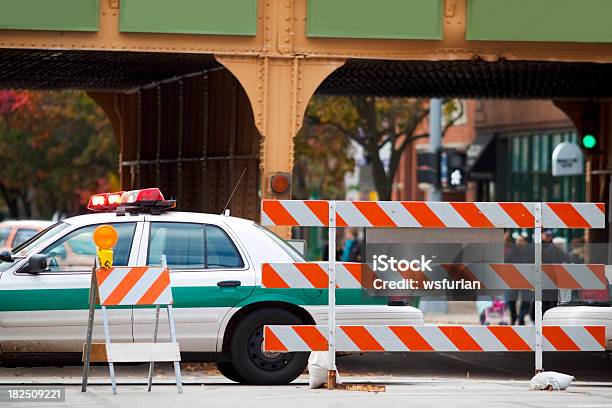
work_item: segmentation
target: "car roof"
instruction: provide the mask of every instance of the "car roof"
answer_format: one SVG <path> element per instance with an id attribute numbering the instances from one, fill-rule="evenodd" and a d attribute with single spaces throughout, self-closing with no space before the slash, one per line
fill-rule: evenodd
<path id="1" fill-rule="evenodd" d="M 157 218 L 164 221 L 189 222 L 218 224 L 239 225 L 252 225 L 254 221 L 235 217 L 217 214 L 191 212 L 169 211 L 165 211 L 160 215 L 142 214 L 138 216 L 146 215 L 147 219 L 153 221 Z M 92 213 L 71 217 L 64 220 L 64 222 L 77 226 L 80 225 L 87 225 L 99 223 L 128 222 L 131 220 L 140 220 L 142 219 L 128 214 L 124 215 L 118 215 L 114 212 L 101 212 L 99 213 Z"/>

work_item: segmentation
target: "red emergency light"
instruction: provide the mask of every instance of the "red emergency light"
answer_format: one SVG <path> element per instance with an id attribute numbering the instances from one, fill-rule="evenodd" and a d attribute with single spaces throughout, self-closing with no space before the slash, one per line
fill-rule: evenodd
<path id="1" fill-rule="evenodd" d="M 173 200 L 165 200 L 165 199 L 159 188 L 145 188 L 147 189 L 134 190 L 122 192 L 104 193 L 93 195 L 90 199 L 88 205 L 88 209 L 94 211 L 116 211 L 118 215 L 122 215 L 126 213 L 136 213 L 144 211 L 152 213 L 159 213 L 164 210 L 175 207 L 177 201 Z"/>
<path id="2" fill-rule="evenodd" d="M 117 208 L 120 203 L 123 192 L 116 192 L 112 193 L 104 193 L 98 194 L 91 196 L 87 207 L 89 210 L 96 211 L 104 211 L 113 210 Z"/>

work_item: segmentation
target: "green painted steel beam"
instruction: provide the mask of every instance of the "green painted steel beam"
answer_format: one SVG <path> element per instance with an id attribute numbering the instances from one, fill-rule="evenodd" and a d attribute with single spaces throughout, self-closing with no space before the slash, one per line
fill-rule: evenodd
<path id="1" fill-rule="evenodd" d="M 0 29 L 72 31 L 97 31 L 99 23 L 99 0 L 0 0 Z"/>
<path id="2" fill-rule="evenodd" d="M 612 42 L 612 0 L 468 0 L 467 21 L 467 40 L 519 41 L 584 42 L 596 42 L 607 43 Z"/>
<path id="3" fill-rule="evenodd" d="M 347 38 L 384 39 L 426 39 L 437 40 L 442 39 L 442 0 L 308 0 L 307 29 L 307 37 Z"/>
<path id="4" fill-rule="evenodd" d="M 120 32 L 129 32 L 184 34 L 246 35 L 252 36 L 256 34 L 257 22 L 257 0 L 171 0 L 121 0 L 120 13 Z"/>

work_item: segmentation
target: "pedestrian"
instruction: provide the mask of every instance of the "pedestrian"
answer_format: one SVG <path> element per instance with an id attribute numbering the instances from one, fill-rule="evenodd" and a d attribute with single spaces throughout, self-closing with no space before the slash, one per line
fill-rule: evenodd
<path id="1" fill-rule="evenodd" d="M 574 263 L 583 264 L 586 258 L 585 245 L 585 240 L 583 235 L 582 237 L 578 237 L 571 240 L 570 245 L 570 250 L 571 250 L 570 254 L 571 262 Z"/>
<path id="2" fill-rule="evenodd" d="M 361 242 L 359 238 L 359 233 L 357 229 L 349 228 L 345 229 L 344 242 L 344 246 L 341 257 L 341 262 L 361 262 L 362 258 L 361 251 L 362 253 L 362 246 Z"/>
<path id="3" fill-rule="evenodd" d="M 527 290 L 520 291 L 515 289 L 508 289 L 504 291 L 504 297 L 510 313 L 510 324 L 513 325 L 518 322 L 521 326 L 525 324 L 524 318 L 529 311 L 532 298 L 531 293 Z M 530 263 L 531 259 L 530 248 L 527 240 L 524 235 L 516 233 L 515 235 L 516 239 L 512 248 L 506 256 L 506 263 Z M 521 298 L 521 303 L 518 302 L 520 292 Z M 517 305 L 519 309 L 517 314 Z"/>
<path id="4" fill-rule="evenodd" d="M 558 246 L 553 243 L 553 229 L 546 229 L 542 231 L 542 264 L 556 264 L 571 263 L 571 258 L 569 254 Z M 558 302 L 559 293 L 558 289 L 542 290 L 542 314 L 543 314 L 550 309 L 557 306 Z"/>

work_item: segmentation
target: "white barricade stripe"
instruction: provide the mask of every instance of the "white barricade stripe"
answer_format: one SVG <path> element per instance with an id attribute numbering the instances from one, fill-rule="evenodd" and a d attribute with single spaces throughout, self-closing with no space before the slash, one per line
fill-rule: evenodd
<path id="1" fill-rule="evenodd" d="M 401 341 L 400 337 L 395 334 L 391 329 L 390 326 L 384 326 L 369 326 L 369 331 L 376 340 L 383 350 L 393 350 L 395 349 L 400 350 L 406 347 L 406 344 Z"/>
<path id="2" fill-rule="evenodd" d="M 393 326 L 375 325 L 363 326 L 355 325 L 344 326 L 340 325 L 337 330 L 336 338 L 337 344 L 337 351 L 354 352 L 434 351 L 451 352 L 455 351 L 468 352 L 532 351 L 535 347 L 535 326 Z M 327 349 L 327 333 L 326 326 L 266 326 L 264 330 L 264 351 L 308 351 L 313 350 L 322 351 Z M 543 326 L 543 351 L 603 351 L 605 347 L 605 326 Z"/>
<path id="3" fill-rule="evenodd" d="M 429 347 L 431 351 L 458 351 L 457 347 L 438 327 L 432 326 L 423 326 L 419 330 L 415 330 Z"/>
<path id="4" fill-rule="evenodd" d="M 153 284 L 158 278 L 162 269 L 154 268 L 148 268 L 141 277 L 128 292 L 125 296 L 119 303 L 119 305 L 133 305 L 137 303 L 143 295 Z"/>
<path id="5" fill-rule="evenodd" d="M 477 326 L 467 326 L 464 328 L 467 333 L 478 345 L 481 349 L 489 351 L 507 351 L 507 349 L 493 333 L 489 330 L 482 330 Z"/>
<path id="6" fill-rule="evenodd" d="M 283 203 L 285 208 L 296 220 L 298 225 L 324 226 L 325 224 L 322 220 L 318 219 L 314 212 L 306 205 L 304 201 L 294 200 L 288 200 Z"/>
<path id="7" fill-rule="evenodd" d="M 350 288 L 357 289 L 363 287 L 361 280 L 362 270 L 363 264 L 355 263 L 336 263 L 336 281 L 337 287 L 344 288 Z M 322 263 L 321 266 L 327 273 L 327 263 Z"/>
<path id="8" fill-rule="evenodd" d="M 111 343 L 106 345 L 107 361 L 111 363 L 134 362 L 161 362 L 180 361 L 179 343 Z"/>
<path id="9" fill-rule="evenodd" d="M 487 220 L 495 227 L 502 227 L 508 225 L 518 225 L 516 221 L 497 203 L 479 202 L 475 204 L 482 213 L 486 215 Z M 530 212 L 533 214 L 533 211 Z"/>
<path id="10" fill-rule="evenodd" d="M 337 226 L 366 227 L 370 227 L 374 224 L 367 218 L 363 212 L 358 209 L 362 208 L 367 208 L 369 209 L 378 208 L 378 204 L 374 202 L 361 205 L 355 206 L 354 202 L 344 201 L 336 201 Z M 368 211 L 365 213 L 369 213 L 372 211 Z"/>
<path id="11" fill-rule="evenodd" d="M 417 227 L 421 225 L 401 202 L 397 201 L 395 202 L 386 202 L 383 208 L 385 212 L 389 217 L 392 221 L 395 224 L 399 227 Z"/>
<path id="12" fill-rule="evenodd" d="M 470 226 L 466 220 L 454 209 L 450 203 L 442 202 L 430 202 L 432 203 L 427 203 L 430 208 L 437 217 L 441 220 L 445 227 L 450 227 L 469 228 Z"/>
<path id="13" fill-rule="evenodd" d="M 105 270 L 101 269 L 97 271 L 97 275 L 98 291 L 101 301 L 108 298 L 112 291 L 120 284 L 131 269 L 132 268 L 113 268 Z"/>
<path id="14" fill-rule="evenodd" d="M 338 346 L 342 345 L 343 351 L 351 351 L 358 352 L 362 350 L 356 342 L 356 341 L 360 339 L 353 339 L 339 326 L 336 332 L 336 342 Z"/>

